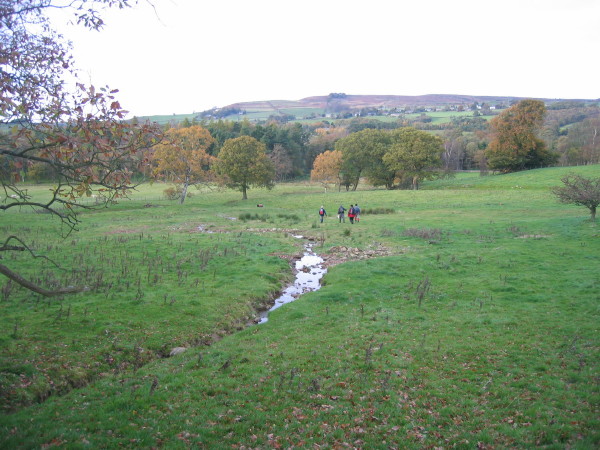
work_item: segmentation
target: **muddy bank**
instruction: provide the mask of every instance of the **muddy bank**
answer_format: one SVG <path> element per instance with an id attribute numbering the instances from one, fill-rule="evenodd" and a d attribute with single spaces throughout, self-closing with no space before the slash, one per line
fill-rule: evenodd
<path id="1" fill-rule="evenodd" d="M 392 255 L 397 253 L 380 244 L 375 244 L 363 249 L 353 247 L 339 246 L 330 247 L 327 252 L 321 254 L 325 267 L 331 267 L 349 261 L 363 260 L 372 258 Z"/>

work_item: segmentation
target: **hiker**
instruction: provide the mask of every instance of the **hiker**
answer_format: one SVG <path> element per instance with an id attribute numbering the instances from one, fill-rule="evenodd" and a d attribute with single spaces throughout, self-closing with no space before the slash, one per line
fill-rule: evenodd
<path id="1" fill-rule="evenodd" d="M 358 222 L 360 221 L 360 212 L 361 212 L 360 208 L 358 204 L 355 204 L 354 207 L 355 221 Z"/>
<path id="2" fill-rule="evenodd" d="M 338 209 L 338 218 L 340 223 L 345 222 L 345 216 L 344 214 L 346 210 L 343 206 L 344 205 L 340 205 L 340 206 Z"/>
<path id="3" fill-rule="evenodd" d="M 352 224 L 354 223 L 355 213 L 354 206 L 352 205 L 351 205 L 349 210 L 348 211 L 348 217 L 350 221 L 351 225 Z"/>
<path id="4" fill-rule="evenodd" d="M 320 222 L 323 223 L 324 218 L 327 214 L 323 206 L 321 206 L 321 208 L 319 210 Z"/>

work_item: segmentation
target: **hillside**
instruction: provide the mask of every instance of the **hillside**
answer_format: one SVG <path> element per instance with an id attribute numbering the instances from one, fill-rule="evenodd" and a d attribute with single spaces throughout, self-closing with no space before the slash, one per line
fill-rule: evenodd
<path id="1" fill-rule="evenodd" d="M 191 120 L 213 119 L 262 121 L 277 116 L 286 120 L 310 120 L 321 117 L 348 118 L 358 113 L 379 116 L 391 116 L 399 114 L 416 114 L 434 112 L 458 115 L 471 115 L 472 108 L 485 109 L 486 105 L 492 110 L 500 110 L 524 98 L 509 96 L 486 96 L 443 94 L 432 94 L 416 96 L 394 95 L 349 95 L 342 93 L 333 93 L 325 96 L 312 96 L 297 100 L 260 100 L 248 102 L 238 102 L 198 113 L 145 116 L 138 119 L 148 119 L 160 124 L 178 123 L 186 119 Z M 598 104 L 600 99 L 542 99 L 548 105 L 559 102 L 579 102 L 585 105 Z"/>
<path id="2" fill-rule="evenodd" d="M 442 94 L 432 94 L 416 96 L 396 95 L 350 95 L 343 93 L 332 93 L 326 96 L 312 96 L 297 100 L 264 100 L 248 102 L 239 102 L 202 112 L 195 118 L 202 119 L 219 119 L 238 120 L 243 117 L 249 120 L 263 120 L 278 116 L 286 120 L 294 120 L 313 119 L 319 117 L 346 118 L 356 115 L 385 116 L 402 114 L 423 113 L 435 111 L 440 112 L 469 113 L 474 109 L 481 109 L 490 111 L 503 109 L 524 98 L 508 96 L 485 96 Z M 580 102 L 585 106 L 598 100 L 580 99 L 538 99 L 543 101 L 548 105 L 558 102 Z"/>
<path id="3" fill-rule="evenodd" d="M 417 96 L 391 95 L 359 95 L 331 94 L 327 96 L 311 96 L 296 101 L 278 100 L 235 103 L 221 108 L 226 109 L 233 108 L 251 110 L 282 108 L 327 108 L 333 105 L 343 106 L 349 109 L 384 107 L 391 108 L 408 108 L 420 106 L 469 105 L 476 103 L 503 103 L 507 104 L 522 99 L 518 97 L 484 96 L 456 95 L 446 94 L 432 94 Z M 552 100 L 543 99 L 547 102 Z"/>

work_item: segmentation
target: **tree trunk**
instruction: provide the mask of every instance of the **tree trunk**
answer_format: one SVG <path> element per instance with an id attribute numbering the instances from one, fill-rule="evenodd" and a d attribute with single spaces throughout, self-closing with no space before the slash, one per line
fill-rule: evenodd
<path id="1" fill-rule="evenodd" d="M 242 186 L 242 193 L 243 195 L 242 200 L 246 200 L 248 199 L 247 194 L 247 188 L 244 184 L 244 186 Z"/>
<path id="2" fill-rule="evenodd" d="M 417 176 L 413 176 L 412 183 L 413 190 L 418 190 L 419 185 L 418 182 L 418 178 Z"/>
<path id="3" fill-rule="evenodd" d="M 180 204 L 183 204 L 187 195 L 188 184 L 187 181 L 183 184 L 182 193 L 180 199 Z"/>
<path id="4" fill-rule="evenodd" d="M 593 223 L 596 219 L 596 206 L 592 206 L 591 208 L 590 206 L 591 220 Z"/>

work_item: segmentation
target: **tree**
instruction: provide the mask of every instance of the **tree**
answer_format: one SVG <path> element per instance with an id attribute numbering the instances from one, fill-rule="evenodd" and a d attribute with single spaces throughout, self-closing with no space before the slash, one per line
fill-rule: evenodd
<path id="1" fill-rule="evenodd" d="M 341 182 L 340 172 L 342 164 L 342 153 L 338 150 L 331 151 L 326 151 L 317 156 L 314 162 L 312 171 L 311 172 L 311 181 L 316 181 L 321 183 L 327 192 L 328 185 L 332 184 L 340 186 Z"/>
<path id="2" fill-rule="evenodd" d="M 388 150 L 391 144 L 391 133 L 386 130 L 374 129 L 368 131 L 373 143 L 365 149 L 368 153 L 370 160 L 370 165 L 364 169 L 364 174 L 370 184 L 374 186 L 383 186 L 389 190 L 394 188 L 397 180 L 397 175 L 396 171 L 389 168 L 383 161 L 383 157 Z"/>
<path id="3" fill-rule="evenodd" d="M 417 191 L 420 180 L 428 179 L 434 177 L 438 172 L 442 165 L 441 155 L 444 150 L 442 138 L 423 131 L 408 127 L 396 130 L 392 132 L 392 145 L 383 157 L 384 163 L 392 170 L 403 176 L 410 176 L 412 179 L 412 188 Z"/>
<path id="4" fill-rule="evenodd" d="M 222 147 L 215 165 L 215 169 L 218 174 L 224 177 L 222 181 L 227 187 L 241 191 L 243 200 L 247 200 L 247 190 L 251 187 L 265 187 L 272 190 L 275 175 L 275 171 L 273 165 L 266 154 L 266 146 L 254 138 L 249 136 L 241 136 L 237 138 L 227 140 Z"/>
<path id="5" fill-rule="evenodd" d="M 590 210 L 591 217 L 591 221 L 595 221 L 597 208 L 600 203 L 600 178 L 589 178 L 576 174 L 569 174 L 561 179 L 564 185 L 560 187 L 555 187 L 552 191 L 558 198 L 560 202 L 570 204 L 585 206 Z"/>
<path id="6" fill-rule="evenodd" d="M 348 135 L 346 128 L 342 127 L 327 126 L 326 124 L 319 124 L 314 130 L 308 141 L 306 152 L 306 159 L 309 169 L 313 167 L 315 158 L 320 154 L 326 151 L 326 150 L 334 148 L 335 142 Z"/>
<path id="7" fill-rule="evenodd" d="M 272 163 L 275 170 L 276 178 L 279 181 L 283 180 L 292 172 L 293 168 L 293 161 L 285 147 L 281 144 L 275 144 L 273 150 L 268 156 Z"/>
<path id="8" fill-rule="evenodd" d="M 385 143 L 384 133 L 380 130 L 372 129 L 364 129 L 339 140 L 335 144 L 335 149 L 341 152 L 343 156 L 342 170 L 344 177 L 348 179 L 352 186 L 352 191 L 356 190 L 360 177 L 372 167 L 374 162 L 374 157 L 383 153 L 382 150 Z"/>
<path id="9" fill-rule="evenodd" d="M 486 152 L 489 169 L 498 170 L 505 173 L 547 166 L 556 162 L 557 156 L 547 150 L 545 143 L 535 135 L 543 124 L 546 108 L 542 101 L 528 99 L 530 100 L 522 100 L 490 121 L 491 133 L 492 138 Z"/>
<path id="10" fill-rule="evenodd" d="M 51 27 L 43 12 L 50 7 L 71 8 L 78 22 L 91 29 L 100 29 L 103 23 L 97 11 L 106 6 L 129 7 L 129 0 L 77 0 L 65 3 L 51 0 L 0 0 L 0 159 L 0 181 L 5 197 L 0 199 L 0 211 L 17 210 L 28 207 L 49 213 L 66 225 L 68 232 L 75 230 L 79 222 L 77 211 L 102 206 L 126 195 L 132 187 L 130 174 L 144 162 L 144 150 L 156 143 L 160 136 L 159 130 L 149 124 L 130 123 L 123 120 L 126 112 L 115 98 L 116 91 L 105 88 L 98 89 L 78 83 L 71 87 L 66 80 L 75 74 L 69 47 Z M 47 199 L 40 201 L 33 199 L 19 182 L 29 168 L 52 176 L 53 186 Z M 25 287 L 46 296 L 82 291 L 86 287 L 73 287 L 49 290 L 30 282 L 1 263 L 0 272 Z M 10 235 L 0 245 L 0 251 L 28 251 L 35 256 L 26 236 Z M 95 195 L 104 201 L 93 205 L 86 205 L 79 201 L 79 197 Z"/>
<path id="11" fill-rule="evenodd" d="M 565 165 L 577 165 L 596 164 L 600 163 L 600 118 L 589 118 L 574 124 L 568 128 L 568 135 L 559 137 L 559 149 L 561 152 L 562 163 Z"/>
<path id="12" fill-rule="evenodd" d="M 155 167 L 153 173 L 156 178 L 176 184 L 177 190 L 180 194 L 180 205 L 184 202 L 189 186 L 196 185 L 210 180 L 210 166 L 215 158 L 206 153 L 214 141 L 208 130 L 197 125 L 184 128 L 173 128 L 166 131 L 164 141 L 158 145 L 152 157 Z"/>

